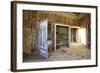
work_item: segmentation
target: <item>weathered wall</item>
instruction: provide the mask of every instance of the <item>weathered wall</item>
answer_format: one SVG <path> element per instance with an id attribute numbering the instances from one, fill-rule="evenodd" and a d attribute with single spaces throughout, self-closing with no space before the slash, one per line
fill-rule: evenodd
<path id="1" fill-rule="evenodd" d="M 31 29 L 30 19 L 30 15 L 29 11 L 23 11 L 23 52 L 27 54 L 29 54 L 31 51 L 31 30 L 30 27 Z"/>
<path id="2" fill-rule="evenodd" d="M 38 24 L 39 20 L 37 18 L 37 13 L 34 11 L 35 12 L 31 11 L 24 10 L 23 13 L 23 51 L 25 54 L 34 53 L 36 50 L 38 42 L 37 40 L 38 36 L 38 26 L 37 26 L 39 23 Z"/>
<path id="3" fill-rule="evenodd" d="M 80 28 L 82 28 L 86 29 L 86 46 L 90 48 L 91 44 L 91 17 L 90 16 L 92 15 L 88 14 L 87 15 L 83 17 L 83 18 L 79 20 L 80 26 Z"/>
<path id="4" fill-rule="evenodd" d="M 59 12 L 58 14 L 56 13 L 52 13 L 54 12 L 50 13 L 46 12 L 39 11 L 41 12 L 37 12 L 37 14 L 40 18 L 41 20 L 46 19 L 48 19 L 49 23 L 53 23 L 52 24 L 56 23 L 65 24 L 72 25 L 76 25 L 77 26 L 78 25 L 78 21 L 77 20 L 70 17 L 70 19 L 68 15 L 68 17 L 66 16 L 62 16 Z M 66 14 L 67 14 L 67 13 L 66 12 Z"/>

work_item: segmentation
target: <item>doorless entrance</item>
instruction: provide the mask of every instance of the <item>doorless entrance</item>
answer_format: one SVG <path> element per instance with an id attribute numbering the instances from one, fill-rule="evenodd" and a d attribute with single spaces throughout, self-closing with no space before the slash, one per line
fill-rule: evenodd
<path id="1" fill-rule="evenodd" d="M 75 27 L 70 27 L 70 42 L 72 42 L 79 43 L 80 39 L 79 32 L 79 27 L 73 26 Z"/>
<path id="2" fill-rule="evenodd" d="M 55 34 L 54 32 L 55 36 L 54 34 L 55 38 L 55 51 L 58 47 L 59 48 L 63 46 L 69 47 L 69 26 L 68 25 L 60 24 L 55 24 Z"/>

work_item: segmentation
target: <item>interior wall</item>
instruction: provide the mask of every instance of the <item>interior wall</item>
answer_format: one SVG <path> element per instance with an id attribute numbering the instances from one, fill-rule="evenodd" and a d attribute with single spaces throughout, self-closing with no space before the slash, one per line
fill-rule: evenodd
<path id="1" fill-rule="evenodd" d="M 65 24 L 66 26 L 66 24 L 70 25 L 79 26 L 78 20 L 73 18 L 71 17 L 73 16 L 67 16 L 67 14 L 66 12 L 66 16 L 65 16 L 61 14 L 56 12 L 57 13 L 53 12 L 49 12 L 39 11 L 37 13 L 38 17 L 42 20 L 44 19 L 48 19 L 49 23 L 53 23 L 52 24 L 56 23 L 61 24 Z M 34 15 L 34 12 L 33 13 Z"/>
<path id="2" fill-rule="evenodd" d="M 80 31 L 81 29 L 80 36 L 82 35 L 81 42 L 89 48 L 90 48 L 91 44 L 91 16 L 92 15 L 88 14 L 87 15 L 83 17 L 83 18 L 79 20 L 80 26 Z M 86 35 L 81 34 L 84 33 Z M 82 40 L 83 40 L 83 41 L 82 42 Z"/>
<path id="3" fill-rule="evenodd" d="M 30 19 L 30 15 L 29 11 L 23 11 L 23 37 L 24 35 L 23 40 L 23 51 L 25 54 L 29 54 L 31 51 L 31 39 L 32 41 L 31 36 L 31 30 Z"/>
<path id="4" fill-rule="evenodd" d="M 38 38 L 38 28 L 39 20 L 35 11 L 33 14 L 33 12 L 28 10 L 27 12 L 27 10 L 23 10 L 23 37 L 24 35 L 23 40 L 23 53 L 25 54 L 29 54 L 33 53 L 37 50 L 38 40 L 37 42 Z"/>

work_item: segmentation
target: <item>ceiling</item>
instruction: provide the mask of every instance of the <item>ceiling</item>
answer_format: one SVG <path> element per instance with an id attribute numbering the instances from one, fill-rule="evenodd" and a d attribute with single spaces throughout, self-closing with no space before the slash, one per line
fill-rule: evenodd
<path id="1" fill-rule="evenodd" d="M 89 13 L 82 13 L 70 12 L 50 12 L 52 11 L 48 12 L 46 11 L 43 13 L 49 13 L 61 15 L 65 17 L 65 16 L 71 18 L 72 19 L 76 19 L 74 20 L 80 19 L 87 15 Z"/>

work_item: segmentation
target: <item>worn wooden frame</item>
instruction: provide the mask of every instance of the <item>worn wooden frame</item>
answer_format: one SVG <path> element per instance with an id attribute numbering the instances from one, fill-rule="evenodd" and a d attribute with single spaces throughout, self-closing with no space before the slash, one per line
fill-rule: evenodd
<path id="1" fill-rule="evenodd" d="M 97 29 L 98 25 L 97 27 L 98 23 L 97 25 L 98 20 L 97 13 L 98 15 L 97 11 L 97 9 L 98 11 L 97 6 L 82 5 L 67 4 L 61 4 L 53 3 L 49 3 L 35 2 L 31 2 L 17 1 L 12 1 L 11 4 L 11 71 L 15 72 L 22 71 L 31 71 L 42 70 L 46 70 L 59 69 L 63 69 L 76 68 L 91 67 L 96 67 L 98 64 L 98 56 L 97 43 L 97 39 L 98 41 L 97 37 L 98 39 L 97 34 L 98 34 Z M 25 68 L 21 69 L 17 69 L 17 65 L 18 67 L 17 62 L 17 52 L 18 54 L 17 49 L 17 42 L 18 44 L 17 39 L 17 15 L 18 17 L 17 12 L 17 6 L 18 4 L 22 4 L 23 7 L 23 4 L 30 5 L 42 5 L 47 6 L 45 5 L 53 6 L 68 7 L 74 7 L 79 8 L 77 7 L 86 8 L 95 9 L 95 15 L 96 13 L 95 18 L 95 25 L 94 23 L 95 27 L 95 32 L 96 30 L 95 34 L 95 38 L 96 36 L 95 41 L 96 45 L 95 46 L 95 60 L 94 58 L 95 64 L 85 65 L 71 66 L 64 66 L 66 65 L 59 67 L 55 67 L 51 66 L 53 67 L 41 68 L 33 68 L 35 67 L 28 69 L 30 68 L 26 69 L 28 68 L 24 69 Z"/>
<path id="2" fill-rule="evenodd" d="M 55 52 L 56 50 L 56 43 L 57 45 L 56 40 L 56 30 L 57 26 L 63 26 L 68 27 L 69 30 L 69 25 L 59 24 L 55 24 L 55 28 L 54 32 L 55 30 L 54 36 L 55 34 Z"/>

